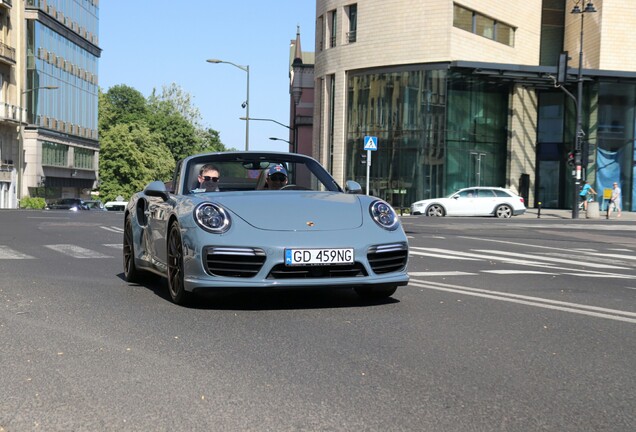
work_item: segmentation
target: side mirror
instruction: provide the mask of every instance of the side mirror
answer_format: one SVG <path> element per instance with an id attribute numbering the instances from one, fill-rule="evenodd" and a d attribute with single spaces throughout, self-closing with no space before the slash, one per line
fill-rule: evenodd
<path id="1" fill-rule="evenodd" d="M 349 194 L 362 194 L 362 188 L 360 184 L 354 181 L 350 180 L 347 180 L 345 184 L 345 192 Z"/>
<path id="2" fill-rule="evenodd" d="M 169 194 L 164 183 L 160 181 L 154 181 L 148 184 L 144 190 L 144 195 L 155 197 L 159 197 L 166 201 L 169 199 Z"/>

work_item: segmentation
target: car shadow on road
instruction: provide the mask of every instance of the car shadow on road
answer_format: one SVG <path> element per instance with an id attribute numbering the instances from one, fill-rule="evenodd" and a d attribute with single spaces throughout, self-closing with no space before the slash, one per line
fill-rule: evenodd
<path id="1" fill-rule="evenodd" d="M 325 287 L 327 288 L 261 289 L 233 289 L 221 291 L 207 290 L 198 292 L 190 296 L 188 301 L 183 307 L 201 310 L 230 310 L 253 311 L 276 310 L 312 309 L 348 308 L 378 306 L 400 303 L 398 299 L 391 297 L 383 299 L 373 299 L 363 298 L 356 294 L 352 288 L 340 289 Z M 128 284 L 132 286 L 140 286 L 149 290 L 167 302 L 171 302 L 166 279 L 154 277 L 142 284 Z M 122 273 L 117 276 L 124 280 Z"/>

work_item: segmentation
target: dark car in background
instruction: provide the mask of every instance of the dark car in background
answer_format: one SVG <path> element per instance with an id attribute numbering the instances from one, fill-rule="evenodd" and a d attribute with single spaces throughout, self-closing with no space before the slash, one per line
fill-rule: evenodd
<path id="1" fill-rule="evenodd" d="M 79 198 L 64 198 L 48 204 L 45 208 L 47 210 L 68 210 L 72 211 L 85 210 L 89 210 L 89 207 L 86 202 Z"/>
<path id="2" fill-rule="evenodd" d="M 107 211 L 104 205 L 101 200 L 86 200 L 85 203 L 89 210 Z"/>

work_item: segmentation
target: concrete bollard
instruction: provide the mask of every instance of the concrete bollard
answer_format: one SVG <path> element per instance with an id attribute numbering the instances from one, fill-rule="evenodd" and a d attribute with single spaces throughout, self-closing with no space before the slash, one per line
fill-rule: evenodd
<path id="1" fill-rule="evenodd" d="M 586 217 L 588 219 L 599 219 L 600 217 L 600 212 L 599 203 L 597 202 L 588 202 Z"/>

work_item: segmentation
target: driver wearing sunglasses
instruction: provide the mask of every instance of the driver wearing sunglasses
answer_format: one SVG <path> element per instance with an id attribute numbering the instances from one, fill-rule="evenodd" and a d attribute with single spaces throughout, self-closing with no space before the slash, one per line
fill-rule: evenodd
<path id="1" fill-rule="evenodd" d="M 278 190 L 287 185 L 288 181 L 287 172 L 284 166 L 279 164 L 271 167 L 268 172 L 266 180 L 266 188 L 270 190 Z"/>
<path id="2" fill-rule="evenodd" d="M 218 183 L 220 176 L 220 172 L 218 168 L 212 164 L 203 165 L 199 171 L 198 180 L 198 188 L 192 192 L 215 192 L 219 191 Z"/>

